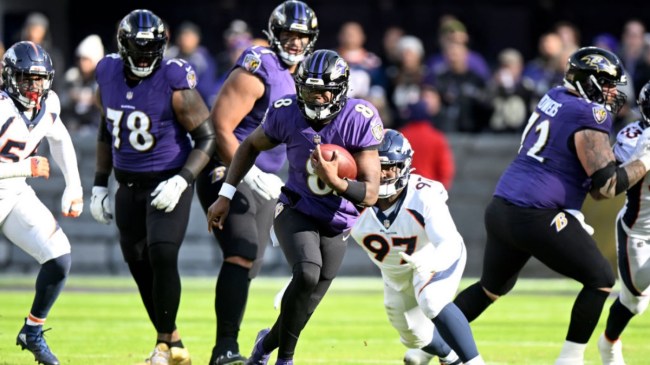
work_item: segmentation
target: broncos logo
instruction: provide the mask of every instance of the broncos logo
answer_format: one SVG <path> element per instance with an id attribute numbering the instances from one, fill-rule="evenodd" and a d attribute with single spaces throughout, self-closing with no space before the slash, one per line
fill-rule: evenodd
<path id="1" fill-rule="evenodd" d="M 589 55 L 585 56 L 580 60 L 593 67 L 599 72 L 604 72 L 609 74 L 615 77 L 618 76 L 617 73 L 616 65 L 612 64 L 608 59 L 600 55 L 594 54 Z"/>

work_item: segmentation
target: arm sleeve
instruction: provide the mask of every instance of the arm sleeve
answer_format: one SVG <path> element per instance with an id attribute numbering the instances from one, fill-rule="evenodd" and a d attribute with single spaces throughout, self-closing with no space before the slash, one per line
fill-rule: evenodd
<path id="1" fill-rule="evenodd" d="M 52 157 L 62 171 L 67 186 L 81 186 L 80 177 L 77 162 L 76 153 L 70 135 L 59 117 L 57 117 L 47 138 L 50 146 L 50 150 Z"/>
<path id="2" fill-rule="evenodd" d="M 451 263 L 450 258 L 459 256 L 464 245 L 462 237 L 458 231 L 446 203 L 447 197 L 447 193 L 444 189 L 441 184 L 434 182 L 433 190 L 426 199 L 424 214 L 425 230 L 430 241 L 435 248 L 434 262 L 433 266 L 439 270 L 445 268 Z"/>

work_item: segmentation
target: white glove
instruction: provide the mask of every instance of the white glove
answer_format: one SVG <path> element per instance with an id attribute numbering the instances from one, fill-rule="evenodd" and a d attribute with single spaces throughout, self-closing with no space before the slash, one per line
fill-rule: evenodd
<path id="1" fill-rule="evenodd" d="M 108 195 L 108 188 L 100 186 L 94 186 L 92 189 L 92 194 L 90 206 L 92 216 L 97 222 L 105 224 L 111 224 L 113 217 L 113 215 L 110 204 L 110 199 Z"/>
<path id="2" fill-rule="evenodd" d="M 634 151 L 631 157 L 625 165 L 631 162 L 636 160 L 640 160 L 645 166 L 646 170 L 650 172 L 650 128 L 646 128 L 641 135 L 637 140 L 636 146 Z"/>
<path id="3" fill-rule="evenodd" d="M 417 252 L 412 255 L 410 255 L 404 252 L 399 252 L 399 254 L 402 258 L 418 275 L 421 279 L 425 280 L 429 280 L 437 271 L 434 267 L 435 262 L 431 256 L 427 257 L 429 255 L 419 255 Z"/>
<path id="4" fill-rule="evenodd" d="M 249 186 L 263 198 L 266 200 L 276 199 L 280 196 L 281 188 L 284 184 L 280 178 L 273 174 L 264 172 L 254 165 L 252 167 L 243 179 Z"/>
<path id="5" fill-rule="evenodd" d="M 151 196 L 155 196 L 156 198 L 152 200 L 151 205 L 159 210 L 163 210 L 167 213 L 171 212 L 176 206 L 181 195 L 187 187 L 188 185 L 187 181 L 181 175 L 174 175 L 173 177 L 161 182 L 151 194 Z"/>
<path id="6" fill-rule="evenodd" d="M 81 186 L 66 186 L 62 196 L 61 205 L 61 210 L 63 215 L 67 217 L 72 217 L 74 218 L 79 217 L 83 210 L 83 190 Z"/>

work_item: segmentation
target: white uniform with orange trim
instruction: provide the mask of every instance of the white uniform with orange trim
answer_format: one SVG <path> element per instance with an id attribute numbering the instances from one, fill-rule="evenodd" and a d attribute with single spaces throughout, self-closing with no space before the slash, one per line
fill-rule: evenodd
<path id="1" fill-rule="evenodd" d="M 0 227 L 3 233 L 8 239 L 33 257 L 41 264 L 49 260 L 70 252 L 70 243 L 60 228 L 51 212 L 37 197 L 33 189 L 27 184 L 26 177 L 10 177 L 5 172 L 11 168 L 10 164 L 16 163 L 35 155 L 37 149 L 43 138 L 47 138 L 52 157 L 60 168 L 65 178 L 67 194 L 75 197 L 66 197 L 68 208 L 72 199 L 79 212 L 83 207 L 82 192 L 75 151 L 69 133 L 60 118 L 60 101 L 55 92 L 49 91 L 46 98 L 41 100 L 41 109 L 32 111 L 37 114 L 33 119 L 28 117 L 32 112 L 23 113 L 15 105 L 13 101 L 4 91 L 0 91 Z"/>
<path id="2" fill-rule="evenodd" d="M 390 323 L 400 332 L 401 341 L 409 348 L 420 348 L 430 343 L 433 335 L 433 324 L 431 320 L 455 297 L 466 263 L 466 249 L 462 238 L 457 230 L 446 203 L 448 195 L 442 184 L 411 173 L 408 184 L 401 196 L 389 210 L 381 212 L 375 207 L 366 208 L 361 214 L 351 232 L 352 236 L 380 269 L 384 282 L 384 302 Z M 404 252 L 419 259 L 430 259 L 437 272 L 429 278 L 423 278 L 401 259 L 400 252 Z"/>

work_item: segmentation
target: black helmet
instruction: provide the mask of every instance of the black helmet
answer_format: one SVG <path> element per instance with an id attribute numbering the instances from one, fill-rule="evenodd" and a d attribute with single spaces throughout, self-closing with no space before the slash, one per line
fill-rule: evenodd
<path id="1" fill-rule="evenodd" d="M 165 25 L 161 18 L 150 11 L 145 9 L 138 9 L 132 11 L 122 19 L 119 25 L 117 35 L 117 41 L 119 53 L 124 62 L 126 68 L 130 70 L 135 76 L 142 78 L 149 76 L 162 62 L 163 56 L 168 40 L 168 33 Z"/>
<path id="2" fill-rule="evenodd" d="M 637 101 L 638 107 L 644 123 L 646 126 L 650 126 L 650 81 L 644 85 L 639 93 Z"/>
<path id="3" fill-rule="evenodd" d="M 49 55 L 41 46 L 29 41 L 21 41 L 11 46 L 5 53 L 2 60 L 2 80 L 6 93 L 17 102 L 26 108 L 40 108 L 40 102 L 50 89 L 55 72 Z M 24 80 L 29 76 L 37 75 L 44 80 L 41 87 L 34 87 L 31 83 L 25 84 Z"/>
<path id="4" fill-rule="evenodd" d="M 302 61 L 299 66 L 294 78 L 296 86 L 297 101 L 299 108 L 306 119 L 315 122 L 325 122 L 330 120 L 336 116 L 343 108 L 347 100 L 348 81 L 350 72 L 347 62 L 334 51 L 330 50 L 317 50 Z M 325 91 L 330 91 L 332 95 L 328 103 L 323 103 L 313 102 L 309 96 L 315 92 L 322 92 Z"/>
<path id="5" fill-rule="evenodd" d="M 410 174 L 412 170 L 411 165 L 413 154 L 414 152 L 408 140 L 403 134 L 396 130 L 392 129 L 385 129 L 383 140 L 378 149 L 379 156 L 382 167 L 391 166 L 395 166 L 400 170 L 394 179 L 384 179 L 380 180 L 379 198 L 387 198 L 397 193 L 406 187 Z"/>
<path id="6" fill-rule="evenodd" d="M 285 64 L 290 65 L 294 65 L 300 62 L 312 51 L 319 33 L 318 26 L 318 22 L 314 11 L 302 1 L 288 0 L 276 7 L 269 18 L 267 35 L 271 48 L 275 51 Z M 289 54 L 283 47 L 280 41 L 280 35 L 282 31 L 287 31 L 301 33 L 308 35 L 310 39 L 302 54 Z"/>
<path id="7" fill-rule="evenodd" d="M 608 101 L 607 97 L 603 91 L 603 86 L 612 87 L 627 84 L 627 79 L 620 60 L 614 53 L 597 47 L 583 47 L 574 52 L 569 58 L 565 75 L 565 81 L 573 87 L 584 98 L 597 103 L 605 105 L 614 115 L 622 107 L 626 100 L 627 96 L 619 90 L 614 101 Z"/>

